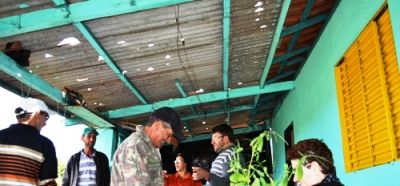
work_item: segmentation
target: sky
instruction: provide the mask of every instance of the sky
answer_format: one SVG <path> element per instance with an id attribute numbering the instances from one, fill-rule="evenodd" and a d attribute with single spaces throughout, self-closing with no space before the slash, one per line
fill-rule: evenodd
<path id="1" fill-rule="evenodd" d="M 54 112 L 50 114 L 50 117 L 45 127 L 41 129 L 41 134 L 45 136 L 50 139 L 53 143 L 55 147 L 58 160 L 62 161 L 62 162 L 66 164 L 71 155 L 77 152 L 83 148 L 83 144 L 81 140 L 81 136 L 83 129 L 87 126 L 83 125 L 77 125 L 65 127 L 64 122 L 64 117 L 59 115 Z M 19 96 L 1 87 L 0 88 L 0 102 L 2 105 L 0 108 L 0 130 L 8 127 L 12 124 L 17 122 L 14 112 L 15 108 L 17 108 L 18 104 L 22 98 Z"/>

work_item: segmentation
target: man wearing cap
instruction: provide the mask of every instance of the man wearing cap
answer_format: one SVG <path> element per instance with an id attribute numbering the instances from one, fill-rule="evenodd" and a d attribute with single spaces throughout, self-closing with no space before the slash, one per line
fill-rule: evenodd
<path id="1" fill-rule="evenodd" d="M 110 186 L 110 179 L 109 160 L 105 154 L 94 149 L 96 141 L 96 137 L 99 133 L 94 129 L 89 127 L 84 129 L 81 139 L 84 144 L 84 149 L 73 155 L 72 155 L 68 162 L 64 175 L 62 182 L 62 186 L 90 185 L 97 186 Z"/>
<path id="2" fill-rule="evenodd" d="M 179 114 L 169 107 L 162 107 L 162 108 L 155 110 L 150 116 L 146 126 L 137 126 L 135 131 L 126 139 L 119 146 L 114 155 L 111 177 L 111 185 L 126 186 L 153 186 L 157 185 L 162 186 L 164 183 L 161 161 L 161 156 L 159 150 L 164 143 L 169 143 L 173 136 L 179 140 L 183 140 L 184 138 L 182 131 L 182 127 Z"/>
<path id="3" fill-rule="evenodd" d="M 45 126 L 49 116 L 49 109 L 43 101 L 32 98 L 24 98 L 15 111 L 18 123 L 0 131 L 0 185 L 56 185 L 55 179 L 57 178 L 57 160 L 54 145 L 49 139 L 41 135 L 40 132 L 41 128 Z"/>

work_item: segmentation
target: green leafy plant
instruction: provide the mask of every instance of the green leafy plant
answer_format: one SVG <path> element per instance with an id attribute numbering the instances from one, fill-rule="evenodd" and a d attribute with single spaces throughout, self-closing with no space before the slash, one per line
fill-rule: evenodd
<path id="1" fill-rule="evenodd" d="M 306 159 L 304 155 L 299 161 L 298 165 L 296 169 L 292 169 L 286 164 L 284 164 L 284 171 L 281 177 L 274 179 L 268 172 L 266 164 L 266 160 L 261 160 L 260 155 L 263 151 L 264 144 L 264 140 L 268 141 L 271 140 L 271 136 L 275 137 L 275 138 L 279 137 L 281 140 L 286 141 L 275 132 L 270 130 L 266 130 L 258 136 L 251 140 L 250 144 L 251 150 L 251 155 L 250 160 L 246 167 L 242 166 L 240 158 L 240 155 L 244 149 L 238 144 L 235 148 L 235 154 L 233 159 L 230 163 L 230 173 L 231 171 L 230 181 L 232 186 L 287 186 L 290 178 L 295 174 L 297 178 L 301 179 L 303 174 L 301 166 Z"/>

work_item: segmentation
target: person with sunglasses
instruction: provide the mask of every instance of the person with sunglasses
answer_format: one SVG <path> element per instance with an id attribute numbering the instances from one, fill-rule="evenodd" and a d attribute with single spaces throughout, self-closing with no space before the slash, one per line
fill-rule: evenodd
<path id="1" fill-rule="evenodd" d="M 173 137 L 179 140 L 184 140 L 183 131 L 183 127 L 181 123 L 179 114 L 171 108 L 167 107 L 163 107 L 156 110 L 151 114 L 147 123 L 145 126 L 138 125 L 135 132 L 134 132 L 120 144 L 114 155 L 112 166 L 111 179 L 111 185 L 126 186 L 143 186 L 164 185 L 164 180 L 161 161 L 161 156 L 159 149 L 165 144 L 170 143 Z"/>
<path id="2" fill-rule="evenodd" d="M 24 98 L 15 110 L 15 112 L 18 123 L 0 131 L 0 185 L 56 185 L 55 179 L 57 178 L 57 159 L 54 145 L 53 145 L 52 141 L 40 134 L 40 130 L 46 125 L 46 122 L 49 118 L 49 109 L 43 101 L 33 98 Z"/>
<path id="3" fill-rule="evenodd" d="M 211 143 L 213 147 L 214 151 L 218 153 L 218 155 L 212 163 L 210 171 L 207 170 L 201 167 L 196 166 L 192 167 L 193 171 L 193 176 L 192 174 L 194 180 L 200 180 L 205 179 L 207 186 L 230 186 L 230 179 L 229 181 L 230 173 L 227 172 L 230 168 L 230 162 L 233 158 L 234 154 L 233 146 L 234 138 L 233 129 L 229 125 L 225 124 L 221 124 L 213 128 L 212 131 Z"/>

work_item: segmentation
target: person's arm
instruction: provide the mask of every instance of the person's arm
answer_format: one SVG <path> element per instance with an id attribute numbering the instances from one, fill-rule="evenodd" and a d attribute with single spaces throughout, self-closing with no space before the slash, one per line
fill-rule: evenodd
<path id="1" fill-rule="evenodd" d="M 223 173 L 218 175 L 216 173 L 210 172 L 209 177 L 209 179 L 207 181 L 211 183 L 211 185 L 220 186 L 229 186 L 230 184 L 230 178 L 229 180 L 230 174 L 228 173 L 229 167 L 229 162 L 225 162 L 227 163 L 224 163 L 221 169 L 221 173 Z"/>
<path id="2" fill-rule="evenodd" d="M 229 176 L 227 177 L 221 177 L 215 174 L 211 173 L 210 172 L 209 179 L 207 181 L 212 184 L 210 185 L 221 186 L 229 186 L 230 184 Z"/>
<path id="3" fill-rule="evenodd" d="M 232 159 L 232 151 L 228 149 L 219 154 L 219 156 L 214 161 L 211 169 L 209 178 L 208 182 L 209 182 L 213 185 L 224 186 L 228 186 L 230 185 L 230 181 L 229 176 L 230 178 L 230 174 L 228 171 L 230 168 L 230 162 Z"/>
<path id="4" fill-rule="evenodd" d="M 108 184 L 106 185 L 110 185 L 110 177 L 111 173 L 110 171 L 109 160 L 107 156 L 105 154 L 105 161 L 104 159 L 105 163 L 105 182 Z"/>
<path id="5" fill-rule="evenodd" d="M 203 168 L 199 167 L 192 167 L 193 172 L 192 174 L 193 180 L 200 180 L 205 179 L 207 181 L 209 179 L 210 173 L 209 171 Z"/>
<path id="6" fill-rule="evenodd" d="M 117 150 L 114 156 L 111 174 L 111 185 L 116 185 L 120 186 L 124 185 L 128 186 L 141 186 L 152 183 L 149 177 L 149 172 L 148 168 L 145 164 L 146 160 L 142 159 L 147 156 L 140 154 L 140 150 L 135 146 L 124 146 Z"/>
<path id="7" fill-rule="evenodd" d="M 44 186 L 57 185 L 55 179 L 58 177 L 57 172 L 58 174 L 57 166 L 58 168 L 56 154 L 54 146 L 52 142 L 46 138 L 45 139 L 44 144 L 44 148 L 43 153 L 45 158 L 41 166 L 39 174 L 39 181 L 38 185 L 46 185 Z"/>
<path id="8" fill-rule="evenodd" d="M 70 181 L 72 166 L 73 157 L 72 155 L 68 161 L 67 165 L 64 171 L 63 179 L 62 180 L 62 184 L 60 185 L 65 186 L 70 186 Z"/>
<path id="9" fill-rule="evenodd" d="M 110 174 L 111 176 L 109 162 L 107 155 L 104 154 L 104 153 L 97 151 L 96 151 L 98 158 L 96 157 L 94 158 L 97 168 L 100 168 L 97 170 L 101 171 L 98 175 L 97 173 L 95 174 L 101 177 L 95 179 L 99 182 L 98 185 L 107 186 L 111 185 L 110 184 Z"/>

